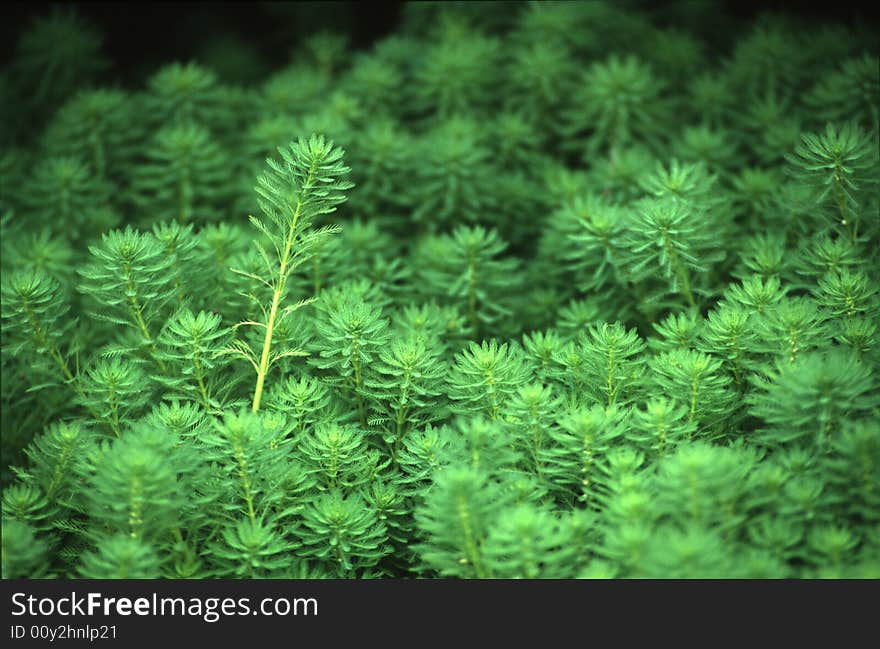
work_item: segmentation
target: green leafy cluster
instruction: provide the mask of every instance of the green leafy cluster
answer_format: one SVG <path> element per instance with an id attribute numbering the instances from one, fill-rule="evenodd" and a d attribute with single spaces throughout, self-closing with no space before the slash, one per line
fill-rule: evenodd
<path id="1" fill-rule="evenodd" d="M 4 149 L 0 157 L 0 227 L 2 231 L 2 570 L 4 578 L 875 578 L 880 577 L 880 257 L 877 41 L 866 31 L 825 28 L 787 15 L 762 16 L 718 33 L 696 18 L 677 23 L 612 2 L 407 3 L 398 30 L 367 49 L 353 50 L 344 34 L 316 31 L 270 72 L 249 44 L 209 48 L 200 60 L 163 64 L 127 87 L 109 83 L 99 33 L 71 11 L 55 11 L 24 29 L 10 64 L 0 72 Z"/>

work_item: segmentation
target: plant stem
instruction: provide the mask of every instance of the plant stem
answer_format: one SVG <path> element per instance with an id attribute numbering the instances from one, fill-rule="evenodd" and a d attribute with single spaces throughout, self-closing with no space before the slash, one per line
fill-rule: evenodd
<path id="1" fill-rule="evenodd" d="M 126 265 L 125 269 L 127 285 L 129 297 L 129 305 L 136 324 L 144 338 L 150 351 L 150 355 L 157 364 L 163 375 L 168 375 L 167 368 L 163 361 L 158 357 L 156 346 L 153 338 L 142 315 L 143 308 L 137 299 L 137 294 L 131 276 L 131 270 L 130 265 Z"/>
<path id="2" fill-rule="evenodd" d="M 690 308 L 696 308 L 696 304 L 691 289 L 687 269 L 681 266 L 678 257 L 673 247 L 666 236 L 664 234 L 664 246 L 669 257 L 672 268 L 680 286 L 680 291 L 687 300 Z"/>
<path id="3" fill-rule="evenodd" d="M 609 346 L 607 361 L 607 378 L 606 382 L 607 398 L 607 406 L 609 407 L 613 405 L 615 399 L 614 380 L 616 367 L 614 363 L 614 348 Z"/>
<path id="4" fill-rule="evenodd" d="M 479 332 L 479 323 L 477 317 L 477 300 L 475 284 L 475 263 L 474 254 L 470 252 L 468 262 L 468 318 L 475 334 Z"/>
<path id="5" fill-rule="evenodd" d="M 464 498 L 459 497 L 457 503 L 458 516 L 463 529 L 466 555 L 467 560 L 473 567 L 477 578 L 486 578 L 490 576 L 483 569 L 479 551 L 473 532 L 470 520 L 470 515 L 467 503 Z"/>
<path id="6" fill-rule="evenodd" d="M 197 348 L 194 352 L 193 361 L 196 379 L 202 398 L 203 404 L 208 412 L 212 412 L 212 410 L 208 393 L 204 380 L 202 367 L 198 357 Z"/>
<path id="7" fill-rule="evenodd" d="M 359 346 L 356 340 L 353 346 L 351 360 L 354 370 L 354 390 L 360 422 L 363 427 L 366 427 L 365 409 L 362 395 L 363 383 L 361 373 L 361 366 L 359 356 Z"/>
<path id="8" fill-rule="evenodd" d="M 234 445 L 235 457 L 239 467 L 239 476 L 242 482 L 243 491 L 244 498 L 247 506 L 248 516 L 252 525 L 255 525 L 255 513 L 253 503 L 253 495 L 251 489 L 251 484 L 248 472 L 247 460 L 245 457 L 244 450 L 239 443 L 235 442 Z"/>
<path id="9" fill-rule="evenodd" d="M 38 345 L 47 349 L 49 355 L 60 369 L 66 380 L 85 405 L 86 398 L 78 381 L 78 377 L 74 376 L 59 349 L 56 345 L 49 343 L 47 336 L 39 324 L 35 314 L 29 304 L 25 302 L 24 307 L 34 333 L 35 339 Z M 95 419 L 100 419 L 98 413 L 89 406 L 85 407 Z"/>
<path id="10" fill-rule="evenodd" d="M 256 383 L 252 406 L 254 413 L 259 410 L 262 394 L 264 389 L 265 379 L 268 372 L 273 332 L 278 313 L 278 308 L 286 286 L 294 240 L 296 236 L 298 222 L 302 211 L 304 192 L 301 190 L 287 235 L 283 253 L 280 258 L 278 279 L 275 285 L 269 316 L 267 321 L 262 353 L 258 370 Z M 303 184 L 304 189 L 310 187 L 314 177 L 315 168 L 310 168 L 308 177 Z"/>
<path id="11" fill-rule="evenodd" d="M 293 229 L 291 229 L 284 255 L 281 261 L 279 281 L 273 293 L 273 298 L 268 320 L 266 326 L 265 336 L 253 399 L 252 409 L 255 413 L 259 409 L 266 376 L 268 372 L 271 345 L 274 327 L 277 316 L 278 308 L 285 283 L 286 275 L 287 258 L 292 243 Z M 297 217 L 300 212 L 297 208 Z"/>

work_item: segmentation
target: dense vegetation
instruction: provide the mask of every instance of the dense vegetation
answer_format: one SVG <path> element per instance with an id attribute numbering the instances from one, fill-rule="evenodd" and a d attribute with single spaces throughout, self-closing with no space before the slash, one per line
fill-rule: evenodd
<path id="1" fill-rule="evenodd" d="M 247 50 L 160 66 L 135 89 L 110 84 L 97 30 L 70 11 L 54 11 L 22 31 L 14 59 L 0 74 L 2 266 L 3 577 L 460 577 L 464 578 L 671 577 L 880 577 L 880 399 L 878 153 L 880 93 L 877 32 L 764 15 L 725 44 L 705 37 L 698 17 L 671 23 L 615 2 L 421 5 L 406 6 L 400 28 L 368 51 L 353 51 L 340 33 L 318 33 L 297 45 L 291 62 L 258 82 L 236 83 L 216 73 Z M 686 3 L 688 12 L 712 11 L 711 4 Z"/>

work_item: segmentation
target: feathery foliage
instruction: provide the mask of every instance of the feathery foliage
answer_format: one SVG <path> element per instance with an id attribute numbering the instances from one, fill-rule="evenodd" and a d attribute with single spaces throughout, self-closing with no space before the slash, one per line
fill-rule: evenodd
<path id="1" fill-rule="evenodd" d="M 2 578 L 178 579 L 235 578 L 876 578 L 880 573 L 880 319 L 877 41 L 870 29 L 780 13 L 742 21 L 707 3 L 674 3 L 659 13 L 637 3 L 587 2 L 405 4 L 395 31 L 364 48 L 358 35 L 302 20 L 289 58 L 264 59 L 256 43 L 214 36 L 196 46 L 198 61 L 143 60 L 144 66 L 109 71 L 100 32 L 71 9 L 55 10 L 22 27 L 10 63 L 0 68 L 0 302 Z M 262 43 L 284 43 L 296 8 L 254 3 L 253 16 L 268 16 Z M 344 22 L 350 11 L 345 2 L 325 12 Z"/>

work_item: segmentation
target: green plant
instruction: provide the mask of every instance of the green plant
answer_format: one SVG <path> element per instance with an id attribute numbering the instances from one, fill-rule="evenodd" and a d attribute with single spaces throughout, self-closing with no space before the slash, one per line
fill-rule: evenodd
<path id="1" fill-rule="evenodd" d="M 455 220 L 469 223 L 482 221 L 495 206 L 492 182 L 490 153 L 478 124 L 472 117 L 456 117 L 440 123 L 424 134 L 417 149 L 417 163 L 413 170 L 415 184 L 409 188 L 410 199 L 414 205 L 411 218 L 430 233 Z"/>
<path id="2" fill-rule="evenodd" d="M 683 298 L 688 306 L 696 308 L 698 296 L 694 275 L 705 277 L 713 262 L 717 262 L 723 251 L 715 252 L 711 243 L 710 224 L 703 214 L 686 203 L 669 198 L 647 199 L 639 205 L 638 218 L 632 223 L 628 245 L 634 262 L 630 270 L 639 280 L 654 276 L 659 270 L 667 280 L 669 289 Z"/>
<path id="3" fill-rule="evenodd" d="M 586 142 L 586 155 L 592 157 L 604 150 L 616 150 L 637 140 L 643 139 L 656 146 L 659 126 L 667 118 L 667 105 L 662 98 L 663 84 L 648 65 L 634 55 L 622 57 L 613 53 L 607 60 L 594 63 L 585 71 L 569 119 L 568 132 L 575 135 L 586 128 L 592 131 Z"/>
<path id="4" fill-rule="evenodd" d="M 322 137 L 314 136 L 307 141 L 303 139 L 279 150 L 281 160 L 268 160 L 268 170 L 258 179 L 257 192 L 260 196 L 265 219 L 251 218 L 251 222 L 266 238 L 270 251 L 259 241 L 257 247 L 267 277 L 253 276 L 255 280 L 264 284 L 272 291 L 271 303 L 268 308 L 258 302 L 264 321 L 247 321 L 243 323 L 264 330 L 262 349 L 259 355 L 244 341 L 240 340 L 229 350 L 249 361 L 257 374 L 252 407 L 255 412 L 259 409 L 267 374 L 275 362 L 288 355 L 303 355 L 299 349 L 285 349 L 272 353 L 273 330 L 293 311 L 302 306 L 303 302 L 282 307 L 281 302 L 286 297 L 287 281 L 294 270 L 308 260 L 323 237 L 333 232 L 333 228 L 309 229 L 315 219 L 331 212 L 346 199 L 344 193 L 352 185 L 342 178 L 349 170 L 341 162 L 343 152 Z M 239 273 L 250 276 L 245 270 Z"/>
<path id="5" fill-rule="evenodd" d="M 230 164 L 222 149 L 218 146 L 207 129 L 192 122 L 180 122 L 166 126 L 157 132 L 145 156 L 145 161 L 134 171 L 132 183 L 137 204 L 147 221 L 172 219 L 182 224 L 216 219 L 226 200 L 224 194 L 229 184 L 227 174 Z"/>
<path id="6" fill-rule="evenodd" d="M 381 310 L 353 296 L 342 293 L 338 301 L 324 300 L 319 308 L 322 317 L 316 323 L 319 356 L 311 360 L 319 368 L 333 372 L 335 382 L 342 386 L 348 399 L 355 404 L 361 425 L 367 425 L 367 410 L 366 393 L 370 376 L 374 371 L 373 362 L 379 358 L 380 351 L 389 340 L 388 323 L 381 315 Z"/>
<path id="7" fill-rule="evenodd" d="M 859 223 L 867 207 L 865 198 L 862 203 L 858 199 L 860 186 L 874 184 L 876 180 L 877 147 L 868 134 L 850 121 L 840 125 L 829 123 L 822 134 L 805 134 L 790 159 L 793 168 L 816 192 L 816 202 L 829 210 L 834 216 L 834 221 L 845 229 L 855 241 L 859 239 Z"/>
<path id="8" fill-rule="evenodd" d="M 553 489 L 558 490 L 568 499 L 573 498 L 591 507 L 597 496 L 597 478 L 598 466 L 603 456 L 610 448 L 614 440 L 623 434 L 625 413 L 613 407 L 594 406 L 589 408 L 577 407 L 566 413 L 560 418 L 559 427 L 549 433 L 555 444 L 545 449 L 542 456 L 543 472 Z"/>
<path id="9" fill-rule="evenodd" d="M 296 533 L 304 547 L 306 556 L 313 557 L 325 563 L 331 571 L 341 577 L 351 575 L 354 570 L 372 567 L 388 552 L 386 526 L 379 521 L 375 511 L 367 507 L 359 496 L 345 497 L 335 491 L 318 497 L 305 512 L 302 524 Z"/>
<path id="10" fill-rule="evenodd" d="M 113 230 L 102 236 L 101 245 L 90 246 L 93 262 L 79 271 L 83 281 L 79 290 L 91 296 L 100 307 L 94 311 L 94 317 L 124 328 L 125 337 L 118 344 L 118 352 L 140 351 L 153 360 L 162 374 L 168 373 L 164 361 L 159 357 L 156 342 L 160 322 L 173 295 L 168 289 L 173 276 L 169 272 L 173 260 L 165 255 L 160 244 L 151 233 L 144 233 L 128 227 L 124 230 Z"/>
<path id="11" fill-rule="evenodd" d="M 442 119 L 458 113 L 481 110 L 491 97 L 491 86 L 494 80 L 490 72 L 493 60 L 498 57 L 499 45 L 496 39 L 453 27 L 425 52 L 424 61 L 416 73 L 416 105 L 418 109 Z"/>
<path id="12" fill-rule="evenodd" d="M 216 75 L 210 70 L 194 62 L 182 63 L 176 62 L 164 66 L 151 76 L 147 83 L 149 92 L 144 101 L 150 123 L 153 128 L 182 124 L 196 124 L 211 129 L 217 128 L 222 120 L 219 90 Z"/>
<path id="13" fill-rule="evenodd" d="M 109 65 L 107 58 L 102 54 L 103 36 L 94 26 L 86 21 L 71 8 L 54 7 L 48 15 L 38 16 L 19 36 L 11 69 L 12 77 L 19 89 L 24 107 L 42 114 L 56 107 L 69 94 L 78 88 L 94 81 Z"/>
<path id="14" fill-rule="evenodd" d="M 433 237 L 423 241 L 415 253 L 424 290 L 430 297 L 452 302 L 467 318 L 471 329 L 475 332 L 483 331 L 511 313 L 510 307 L 504 307 L 503 290 L 516 270 L 516 261 L 501 257 L 507 246 L 494 229 L 488 230 L 479 226 L 473 228 L 460 226 L 449 235 Z"/>
<path id="15" fill-rule="evenodd" d="M 491 419 L 500 419 L 504 407 L 527 375 L 526 368 L 519 350 L 511 347 L 506 343 L 499 344 L 495 339 L 488 342 L 472 343 L 456 356 L 455 363 L 449 374 L 450 396 L 452 400 L 461 402 L 464 412 L 483 413 Z"/>
<path id="16" fill-rule="evenodd" d="M 184 307 L 165 326 L 159 336 L 157 353 L 170 370 L 170 377 L 165 380 L 173 394 L 195 400 L 209 412 L 217 410 L 221 407 L 221 403 L 214 395 L 219 391 L 215 381 L 219 375 L 217 357 L 228 334 L 227 330 L 221 328 L 221 316 L 201 311 L 195 314 Z"/>
<path id="17" fill-rule="evenodd" d="M 493 576 L 486 564 L 484 544 L 499 505 L 497 486 L 491 484 L 485 474 L 473 468 L 448 469 L 439 474 L 423 507 L 416 512 L 416 523 L 428 539 L 420 554 L 427 565 L 446 576 L 487 578 Z"/>
<path id="18" fill-rule="evenodd" d="M 759 377 L 760 392 L 756 393 L 751 402 L 753 412 L 767 423 L 768 427 L 761 431 L 767 444 L 782 445 L 805 437 L 821 450 L 830 443 L 829 435 L 838 422 L 850 412 L 871 412 L 877 402 L 871 369 L 844 350 L 836 350 L 831 353 L 814 353 L 805 355 L 792 364 L 783 364 L 766 378 Z"/>
<path id="19" fill-rule="evenodd" d="M 869 128 L 875 133 L 880 133 L 880 114 L 877 107 L 880 102 L 880 83 L 878 83 L 878 59 L 876 55 L 865 53 L 858 57 L 853 57 L 843 61 L 837 69 L 827 72 L 817 80 L 806 99 L 807 103 L 815 108 L 818 117 L 823 120 L 836 121 L 854 114 L 864 127 Z"/>
<path id="20" fill-rule="evenodd" d="M 49 367 L 42 371 L 49 377 L 54 377 L 55 382 L 69 382 L 77 389 L 76 381 L 63 342 L 68 338 L 75 323 L 66 319 L 69 307 L 64 298 L 60 284 L 44 273 L 20 271 L 9 276 L 4 276 L 2 287 L 2 313 L 5 334 L 4 347 L 13 355 L 30 352 L 34 361 L 48 363 Z"/>
<path id="21" fill-rule="evenodd" d="M 25 212 L 38 222 L 54 231 L 63 223 L 68 229 L 72 226 L 77 236 L 88 237 L 116 224 L 117 216 L 107 208 L 111 192 L 110 184 L 93 174 L 87 163 L 77 156 L 43 157 L 25 182 L 21 196 Z"/>
<path id="22" fill-rule="evenodd" d="M 880 452 L 878 252 L 877 45 L 870 28 L 784 12 L 734 20 L 724 9 L 677 2 L 662 11 L 598 0 L 584 3 L 425 3 L 404 6 L 399 27 L 367 48 L 353 31 L 321 31 L 297 9 L 254 3 L 254 18 L 273 12 L 254 44 L 218 33 L 193 44 L 199 63 L 155 60 L 149 51 L 108 78 L 98 32 L 71 13 L 55 12 L 23 29 L 10 65 L 0 70 L 0 271 L 0 435 L 4 578 L 184 579 L 539 578 L 876 578 L 880 573 Z M 300 27 L 289 60 L 264 60 L 256 45 L 288 42 L 292 16 Z M 348 6 L 329 11 L 344 24 Z"/>
<path id="23" fill-rule="evenodd" d="M 135 109 L 133 100 L 127 93 L 113 88 L 79 92 L 64 104 L 47 128 L 45 137 L 47 150 L 58 156 L 78 156 L 87 160 L 98 179 L 112 178 L 118 181 L 124 178 L 130 171 L 130 166 L 138 153 L 138 148 L 143 136 L 133 116 Z M 111 196 L 111 200 L 120 200 L 122 196 Z"/>
<path id="24" fill-rule="evenodd" d="M 366 377 L 364 390 L 369 394 L 376 417 L 370 418 L 373 424 L 381 426 L 392 449 L 392 458 L 396 457 L 407 431 L 420 428 L 442 418 L 444 414 L 439 397 L 443 392 L 444 366 L 439 359 L 441 349 L 435 344 L 429 348 L 422 340 L 413 337 L 393 339 L 388 350 L 379 353 L 378 362 L 374 363 L 372 377 Z"/>

